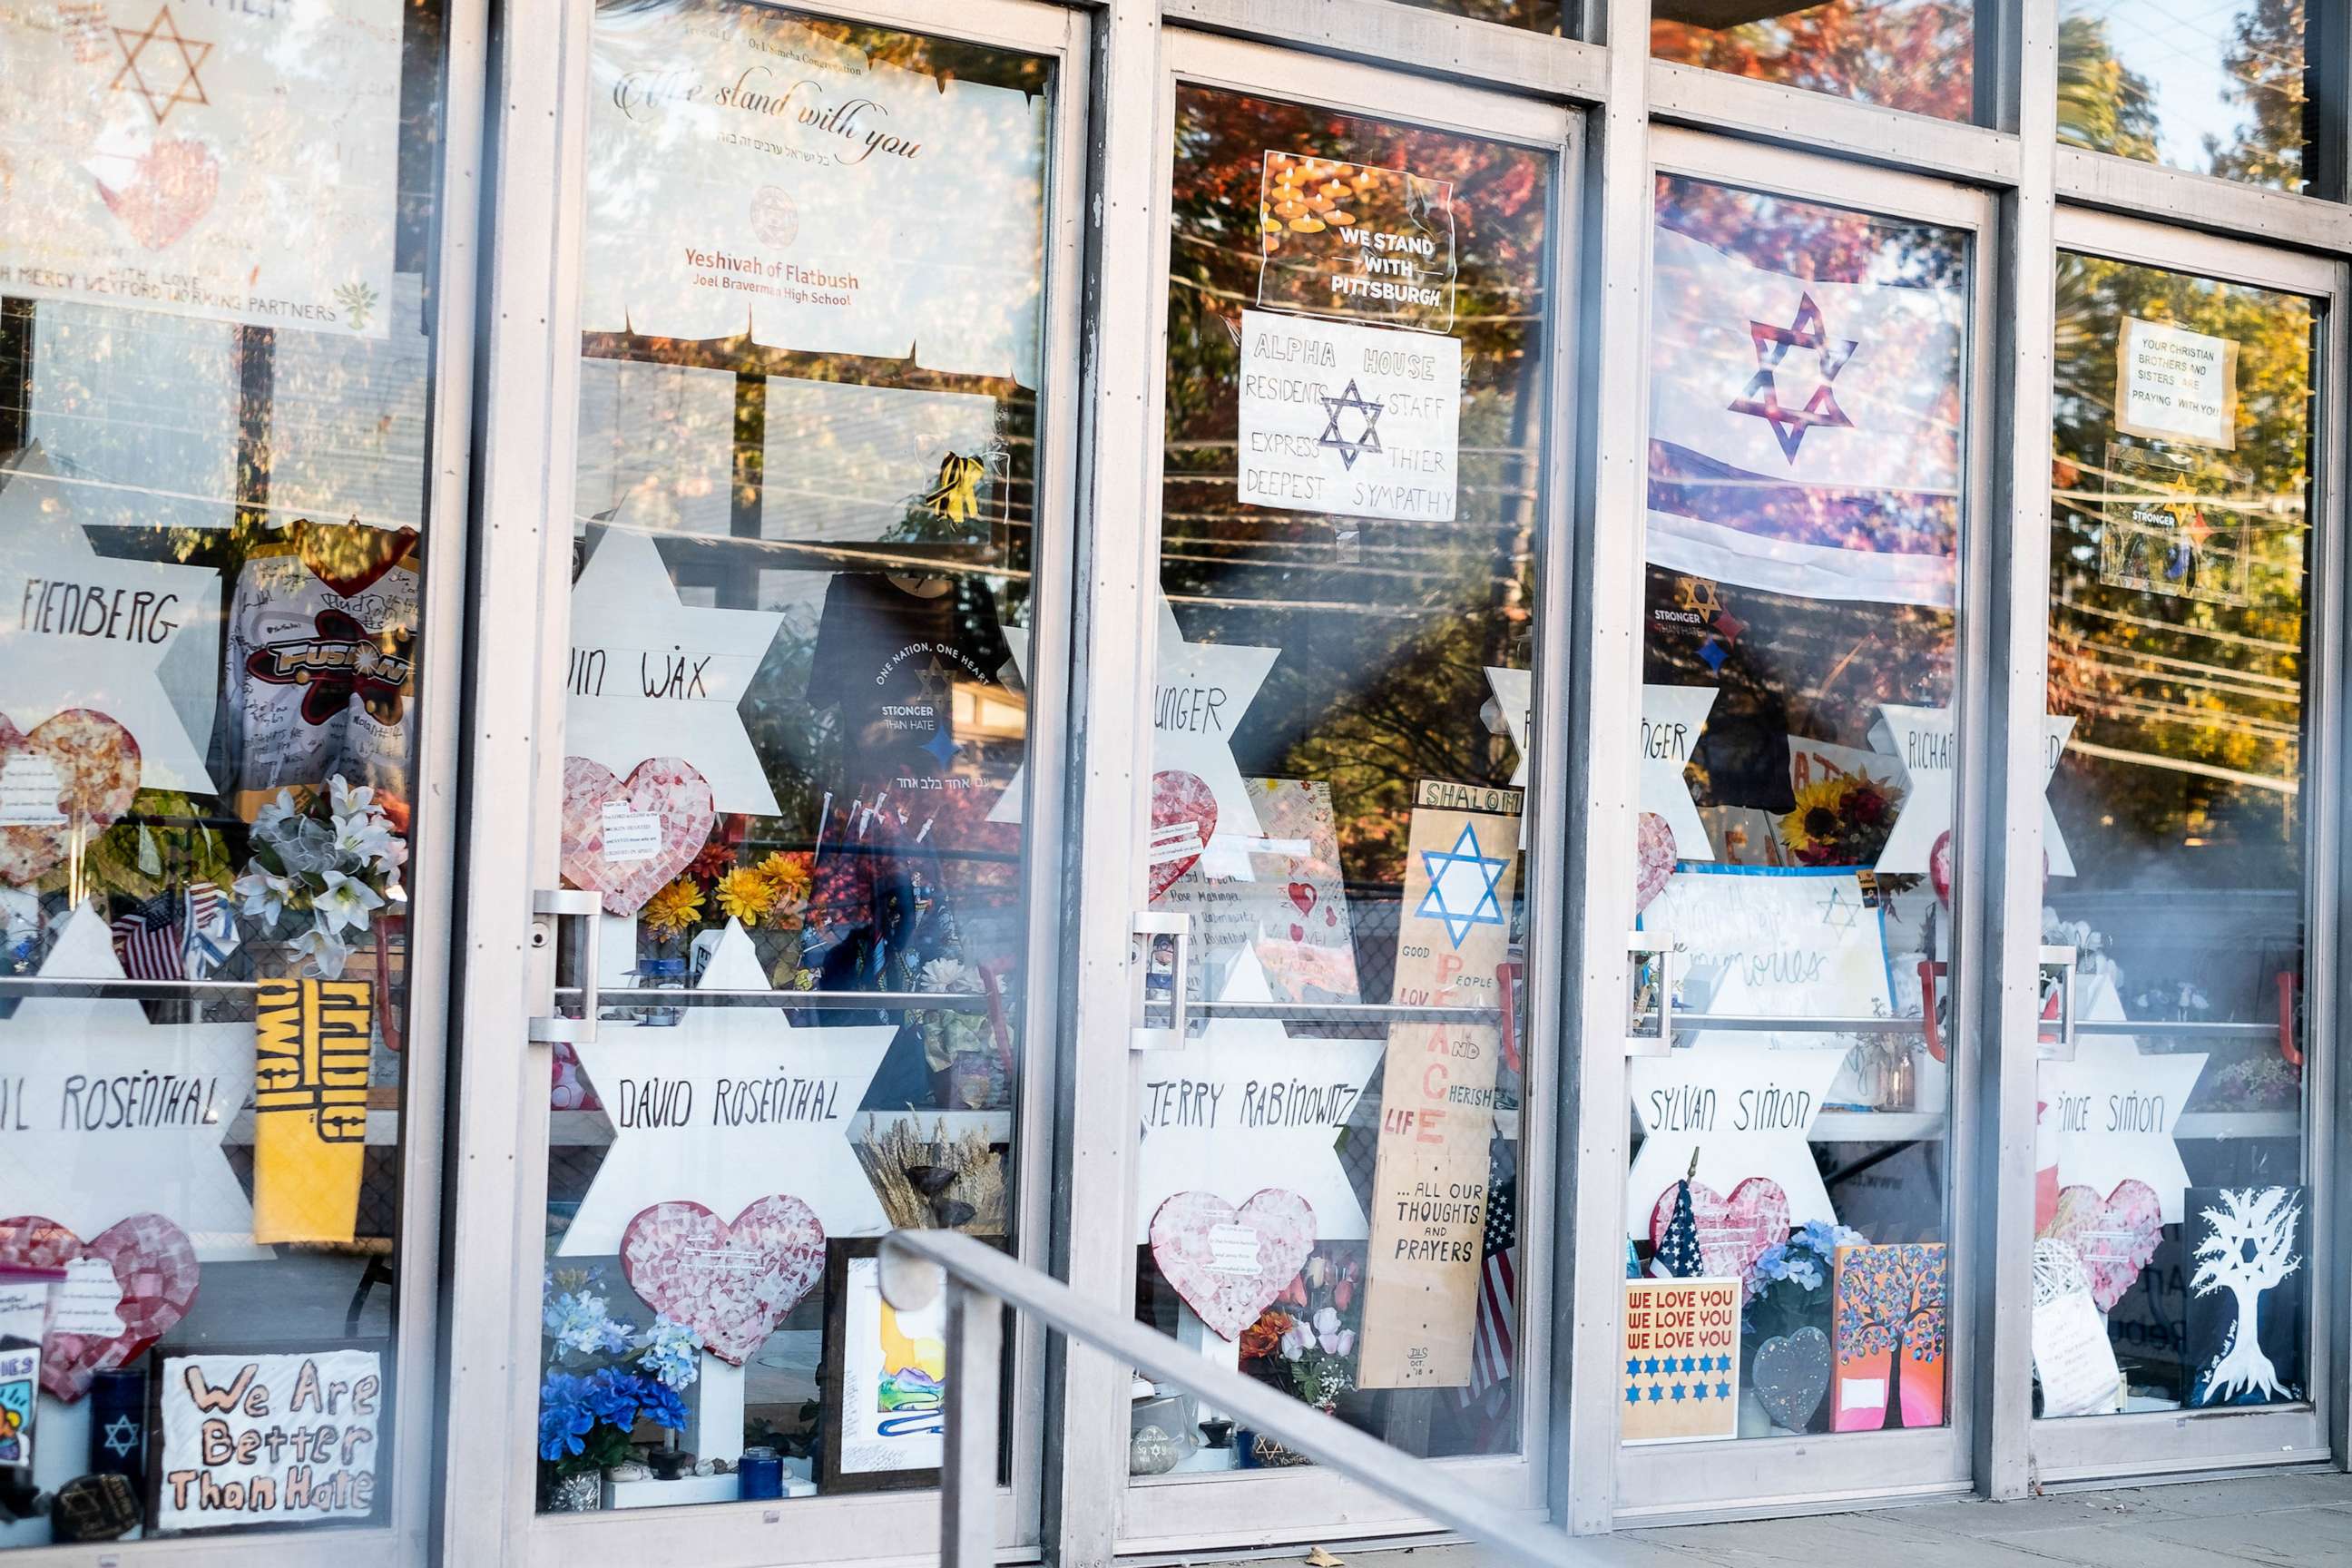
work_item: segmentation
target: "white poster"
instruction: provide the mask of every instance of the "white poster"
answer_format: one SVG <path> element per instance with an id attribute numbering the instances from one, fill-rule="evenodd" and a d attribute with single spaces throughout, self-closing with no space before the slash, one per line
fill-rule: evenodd
<path id="1" fill-rule="evenodd" d="M 2223 449 L 2235 448 L 2237 342 L 2176 325 L 2125 317 L 2117 346 L 2116 428 L 2126 435 Z"/>
<path id="2" fill-rule="evenodd" d="M 1046 97 L 896 66 L 762 6 L 687 0 L 676 5 L 598 11 L 594 26 L 583 318 L 584 331 L 706 340 L 746 333 L 761 346 L 899 360 L 950 374 L 1006 377 L 1034 386 L 1042 268 Z"/>
<path id="3" fill-rule="evenodd" d="M 157 1493 L 153 1523 L 158 1532 L 362 1521 L 374 1513 L 386 1396 L 381 1352 L 339 1349 L 310 1353 L 163 1355 L 157 1372 Z"/>
<path id="4" fill-rule="evenodd" d="M 845 1259 L 839 1470 L 845 1474 L 881 1473 L 937 1468 L 943 1458 L 946 1369 L 944 1291 L 922 1310 L 900 1311 L 881 1294 L 878 1258 L 867 1257 Z"/>
<path id="5" fill-rule="evenodd" d="M 1678 1006 L 1696 1013 L 1790 1018 L 1890 1016 L 1894 992 L 1887 964 L 1883 910 L 1864 891 L 1854 869 L 1685 865 L 1639 917 L 1642 929 L 1669 937 L 1675 946 Z M 1698 1045 L 1801 1047 L 1830 1044 L 1820 1033 L 1794 1028 L 1785 1031 L 1706 1031 Z"/>
<path id="6" fill-rule="evenodd" d="M 378 337 L 387 331 L 394 259 L 403 0 L 247 0 L 240 5 L 188 0 L 0 0 L 0 58 L 9 64 L 10 92 L 0 96 L 0 196 L 10 214 L 39 214 L 39 222 L 10 223 L 0 236 L 0 292 L 75 300 L 255 325 Z"/>
<path id="7" fill-rule="evenodd" d="M 1460 341 L 1423 332 L 1244 310 L 1238 398 L 1239 500 L 1254 505 L 1356 517 L 1447 521 L 1455 516 L 1461 392 Z"/>

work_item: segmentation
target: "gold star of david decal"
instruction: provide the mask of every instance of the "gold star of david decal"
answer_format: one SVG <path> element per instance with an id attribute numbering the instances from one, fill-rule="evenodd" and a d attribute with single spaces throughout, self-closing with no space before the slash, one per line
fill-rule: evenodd
<path id="1" fill-rule="evenodd" d="M 198 71 L 215 46 L 212 42 L 191 40 L 180 33 L 166 4 L 142 32 L 118 26 L 112 28 L 124 62 L 109 89 L 121 91 L 127 79 L 145 101 L 159 127 L 179 103 L 209 105 Z M 143 57 L 159 40 L 177 50 L 182 76 L 166 95 L 150 82 L 142 66 Z M 165 53 L 158 61 L 158 76 L 169 74 L 169 56 Z"/>

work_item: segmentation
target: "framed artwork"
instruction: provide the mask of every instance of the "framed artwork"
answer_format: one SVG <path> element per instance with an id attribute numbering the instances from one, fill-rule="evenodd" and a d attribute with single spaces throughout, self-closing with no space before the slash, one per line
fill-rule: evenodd
<path id="1" fill-rule="evenodd" d="M 824 1426 L 817 1476 L 820 1492 L 922 1489 L 938 1486 L 944 1446 L 946 1360 L 943 1296 L 920 1312 L 900 1312 L 885 1300 L 880 1289 L 878 1237 L 832 1241 L 826 1265 L 822 1386 L 834 1399 Z"/>
<path id="2" fill-rule="evenodd" d="M 1948 1335 L 1948 1255 L 1941 1243 L 1843 1246 L 1836 1251 L 1832 1310 L 1833 1341 L 1832 1431 L 1941 1426 L 1945 1418 L 1945 1363 Z"/>

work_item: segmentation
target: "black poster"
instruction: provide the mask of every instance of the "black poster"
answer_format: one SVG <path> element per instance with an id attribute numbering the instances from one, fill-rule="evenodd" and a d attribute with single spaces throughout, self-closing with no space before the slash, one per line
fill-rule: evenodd
<path id="1" fill-rule="evenodd" d="M 2189 1269 L 2186 1356 L 2191 1373 L 2189 1402 L 2190 1408 L 2296 1402 L 2305 1397 L 2306 1306 L 2309 1287 L 2307 1188 L 2256 1185 L 2242 1187 L 2190 1187 L 2186 1193 L 2183 1233 Z"/>

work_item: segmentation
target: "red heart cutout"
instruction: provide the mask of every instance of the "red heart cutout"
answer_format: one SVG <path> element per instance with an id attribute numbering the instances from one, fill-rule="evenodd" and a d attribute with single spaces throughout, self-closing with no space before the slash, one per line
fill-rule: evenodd
<path id="1" fill-rule="evenodd" d="M 63 1226 L 40 1215 L 0 1219 L 0 1267 L 57 1269 L 86 1257 L 109 1262 L 124 1294 L 116 1312 L 125 1325 L 121 1333 L 110 1339 L 58 1332 L 44 1336 L 41 1377 L 43 1389 L 62 1402 L 73 1403 L 86 1396 L 96 1372 L 121 1367 L 139 1358 L 187 1314 L 198 1293 L 200 1265 L 187 1236 L 171 1219 L 147 1212 L 121 1220 L 86 1244 Z"/>
<path id="2" fill-rule="evenodd" d="M 1727 1197 L 1699 1182 L 1691 1183 L 1691 1197 L 1704 1272 L 1709 1277 L 1734 1277 L 1745 1280 L 1764 1252 L 1789 1238 L 1790 1226 L 1789 1202 L 1783 1189 L 1769 1178 L 1751 1177 L 1740 1182 Z M 1675 1208 L 1675 1188 L 1670 1185 L 1654 1208 L 1650 1230 L 1654 1251 L 1661 1242 Z"/>
<path id="3" fill-rule="evenodd" d="M 1171 1195 L 1155 1211 L 1149 1231 L 1153 1256 L 1162 1276 L 1210 1329 L 1230 1342 L 1253 1323 L 1301 1271 L 1316 1243 L 1316 1220 L 1310 1205 L 1297 1194 L 1270 1187 L 1255 1193 L 1238 1208 L 1213 1193 L 1194 1190 Z"/>
<path id="4" fill-rule="evenodd" d="M 1213 794 L 1203 781 L 1189 772 L 1168 770 L 1154 773 L 1150 826 L 1150 897 L 1156 901 L 1197 860 L 1213 836 L 1220 815 Z"/>
<path id="5" fill-rule="evenodd" d="M 1287 885 L 1286 891 L 1289 898 L 1303 917 L 1310 914 L 1318 898 L 1317 889 L 1310 885 L 1303 882 L 1293 881 Z"/>
<path id="6" fill-rule="evenodd" d="M 17 753 L 45 759 L 56 773 L 59 786 L 56 813 L 67 819 L 62 825 L 0 826 L 0 885 L 27 886 L 66 859 L 74 826 L 102 827 L 131 810 L 141 773 L 141 751 L 131 731 L 112 718 L 89 709 L 59 711 L 25 735 L 0 714 L 0 770 Z"/>
<path id="7" fill-rule="evenodd" d="M 634 1217 L 622 1237 L 620 1253 L 624 1273 L 637 1294 L 657 1310 L 694 1328 L 711 1354 L 741 1366 L 824 1275 L 826 1235 L 814 1211 L 796 1196 L 775 1194 L 753 1201 L 730 1225 L 701 1204 L 674 1200 L 649 1206 Z"/>
<path id="8" fill-rule="evenodd" d="M 635 915 L 659 889 L 688 868 L 707 840 L 716 819 L 713 794 L 704 777 L 686 762 L 674 758 L 653 758 L 639 763 L 624 784 L 604 765 L 585 757 L 565 758 L 561 862 L 563 878 L 574 887 L 601 893 L 604 910 L 614 915 Z M 646 858 L 614 861 L 605 849 L 604 811 L 608 805 L 661 819 L 657 851 Z"/>
<path id="9" fill-rule="evenodd" d="M 2062 1190 L 2046 1235 L 2073 1246 L 2082 1258 L 2094 1302 L 2103 1313 L 2112 1310 L 2129 1290 L 2156 1251 L 2162 1236 L 2161 1200 L 2155 1188 L 2134 1178 L 2120 1182 L 2104 1201 L 2087 1185 L 2071 1185 Z"/>
<path id="10" fill-rule="evenodd" d="M 211 209 L 218 194 L 219 162 L 202 142 L 182 138 L 155 142 L 134 163 L 134 178 L 119 191 L 99 180 L 99 192 L 110 209 L 139 242 L 150 250 L 163 250 L 185 236 Z"/>

